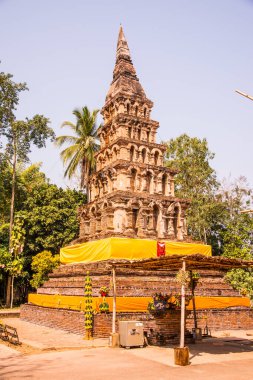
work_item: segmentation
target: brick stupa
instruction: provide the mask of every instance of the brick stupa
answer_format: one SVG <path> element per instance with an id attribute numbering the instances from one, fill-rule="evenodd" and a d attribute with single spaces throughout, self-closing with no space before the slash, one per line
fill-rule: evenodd
<path id="1" fill-rule="evenodd" d="M 174 177 L 177 172 L 164 166 L 164 158 L 166 145 L 156 144 L 156 135 L 159 123 L 150 118 L 153 103 L 147 98 L 136 74 L 122 27 L 120 28 L 117 46 L 116 62 L 113 74 L 113 80 L 109 89 L 102 112 L 104 124 L 99 130 L 98 134 L 100 139 L 101 147 L 96 156 L 96 171 L 89 180 L 89 203 L 80 208 L 80 235 L 79 242 L 109 237 L 121 237 L 175 240 L 181 241 L 186 239 L 187 232 L 185 218 L 185 211 L 189 203 L 188 200 L 176 198 L 174 194 Z"/>
<path id="2" fill-rule="evenodd" d="M 177 171 L 165 168 L 163 159 L 166 147 L 156 143 L 156 134 L 159 124 L 149 118 L 153 104 L 147 97 L 136 75 L 122 28 L 120 28 L 117 49 L 116 63 L 112 81 L 102 112 L 104 124 L 99 131 L 101 150 L 96 154 L 97 167 L 89 182 L 89 203 L 80 208 L 80 236 L 76 244 L 63 248 L 61 254 L 61 262 L 66 263 L 53 271 L 41 288 L 37 289 L 37 293 L 29 295 L 28 304 L 21 307 L 21 318 L 35 323 L 84 334 L 84 313 L 85 308 L 84 289 L 84 278 L 88 270 L 92 279 L 92 301 L 94 310 L 93 337 L 108 337 L 112 327 L 112 310 L 111 265 L 114 259 L 139 259 L 145 257 L 156 257 L 156 241 L 161 238 L 169 248 L 165 253 L 173 256 L 172 245 L 176 246 L 180 255 L 185 255 L 194 244 L 186 243 L 187 237 L 185 214 L 189 201 L 174 197 L 174 177 Z M 181 289 L 175 278 L 176 272 L 168 269 L 152 270 L 119 269 L 117 271 L 117 330 L 119 320 L 137 320 L 143 322 L 150 344 L 177 344 L 180 330 L 180 310 L 173 310 L 161 316 L 154 316 L 147 312 L 147 307 L 155 293 L 180 293 Z M 189 330 L 194 326 L 194 316 L 197 317 L 199 327 L 206 329 L 207 323 L 209 328 L 219 330 L 240 328 L 253 329 L 253 312 L 249 305 L 249 299 L 244 298 L 225 281 L 223 270 L 200 270 L 200 278 L 195 289 L 197 307 L 196 316 L 191 307 L 187 310 L 186 325 Z M 102 286 L 110 288 L 107 302 L 111 305 L 109 314 L 100 313 L 99 305 L 102 301 L 99 291 Z M 201 253 L 209 246 L 198 244 L 193 253 Z M 113 248 L 116 244 L 117 248 L 113 257 Z"/>

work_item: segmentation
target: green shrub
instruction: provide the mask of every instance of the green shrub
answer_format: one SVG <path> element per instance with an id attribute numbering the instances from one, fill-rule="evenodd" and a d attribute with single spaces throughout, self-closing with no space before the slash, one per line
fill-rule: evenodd
<path id="1" fill-rule="evenodd" d="M 31 266 L 32 270 L 36 273 L 34 273 L 30 282 L 31 286 L 36 289 L 42 285 L 48 278 L 48 274 L 55 268 L 60 264 L 60 256 L 58 255 L 53 256 L 51 252 L 46 250 L 39 253 L 33 257 Z"/>

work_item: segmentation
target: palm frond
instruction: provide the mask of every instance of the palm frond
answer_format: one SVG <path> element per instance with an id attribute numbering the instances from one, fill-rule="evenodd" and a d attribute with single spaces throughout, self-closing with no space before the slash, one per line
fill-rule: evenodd
<path id="1" fill-rule="evenodd" d="M 63 136 L 59 136 L 57 138 L 56 136 L 55 143 L 57 146 L 61 146 L 66 143 L 74 143 L 74 145 L 77 141 L 77 137 L 64 135 Z"/>
<path id="2" fill-rule="evenodd" d="M 64 121 L 61 125 L 61 128 L 65 127 L 69 127 L 73 130 L 76 131 L 76 125 L 73 123 L 68 121 Z"/>
<path id="3" fill-rule="evenodd" d="M 80 150 L 80 146 L 77 144 L 70 146 L 64 149 L 60 154 L 60 155 L 62 159 L 64 164 L 70 160 L 71 160 L 72 157 Z"/>
<path id="4" fill-rule="evenodd" d="M 95 167 L 96 161 L 94 155 L 99 149 L 96 119 L 100 110 L 96 109 L 90 112 L 87 106 L 85 106 L 80 109 L 77 108 L 72 111 L 76 119 L 76 124 L 66 121 L 61 125 L 64 127 L 66 126 L 71 128 L 74 133 L 74 136 L 60 136 L 56 138 L 56 143 L 59 147 L 65 143 L 73 144 L 63 150 L 60 154 L 64 164 L 67 165 L 64 175 L 70 177 L 76 172 L 78 167 L 81 166 L 81 188 L 86 183 L 90 174 L 92 169 Z"/>

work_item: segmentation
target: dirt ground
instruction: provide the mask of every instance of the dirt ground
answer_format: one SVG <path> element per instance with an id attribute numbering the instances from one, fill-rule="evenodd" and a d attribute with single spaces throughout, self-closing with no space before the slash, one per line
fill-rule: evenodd
<path id="1" fill-rule="evenodd" d="M 15 354 L 11 351 L 5 352 L 3 361 L 3 353 L 1 349 L 0 354 L 0 378 L 4 380 L 21 379 L 35 379 L 42 380 L 46 379 L 63 380 L 67 379 L 108 380 L 129 380 L 127 379 L 140 380 L 144 379 L 149 380 L 199 379 L 204 380 L 214 379 L 217 380 L 251 380 L 253 371 L 253 359 L 251 351 L 251 358 L 238 359 L 238 358 L 220 362 L 201 364 L 197 364 L 185 367 L 175 367 L 171 366 L 167 363 L 162 362 L 153 356 L 154 350 L 147 348 L 143 349 L 131 350 L 105 348 L 81 349 L 69 351 L 53 352 L 34 355 L 29 355 Z M 145 351 L 145 355 L 136 354 L 139 350 Z M 162 352 L 164 362 L 166 358 L 166 353 Z"/>
<path id="2" fill-rule="evenodd" d="M 0 341 L 0 379 L 55 379 L 83 379 L 87 380 L 108 379 L 112 380 L 117 379 L 146 379 L 165 380 L 182 379 L 211 379 L 248 380 L 252 379 L 253 367 L 253 331 L 229 331 L 215 332 L 213 337 L 189 346 L 190 352 L 190 365 L 185 367 L 174 366 L 174 354 L 173 347 L 157 347 L 149 346 L 145 348 L 126 349 L 120 348 L 109 348 L 107 339 L 101 340 L 85 341 L 82 336 L 21 321 L 17 318 L 10 318 L 3 321 L 17 328 L 22 345 L 14 346 Z"/>

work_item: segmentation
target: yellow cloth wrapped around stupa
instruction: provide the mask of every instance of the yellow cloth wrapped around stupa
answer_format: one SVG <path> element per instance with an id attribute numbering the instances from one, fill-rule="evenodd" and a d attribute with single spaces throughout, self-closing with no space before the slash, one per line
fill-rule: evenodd
<path id="1" fill-rule="evenodd" d="M 123 259 L 134 260 L 157 257 L 157 240 L 122 238 L 115 238 L 113 237 L 104 239 L 92 241 L 65 247 L 60 250 L 60 260 L 62 264 L 75 263 L 87 263 L 112 259 Z M 211 250 L 211 246 L 202 244 L 196 244 L 192 243 L 165 241 L 166 251 L 166 256 L 178 254 L 183 255 L 200 254 L 208 256 L 212 255 Z"/>

